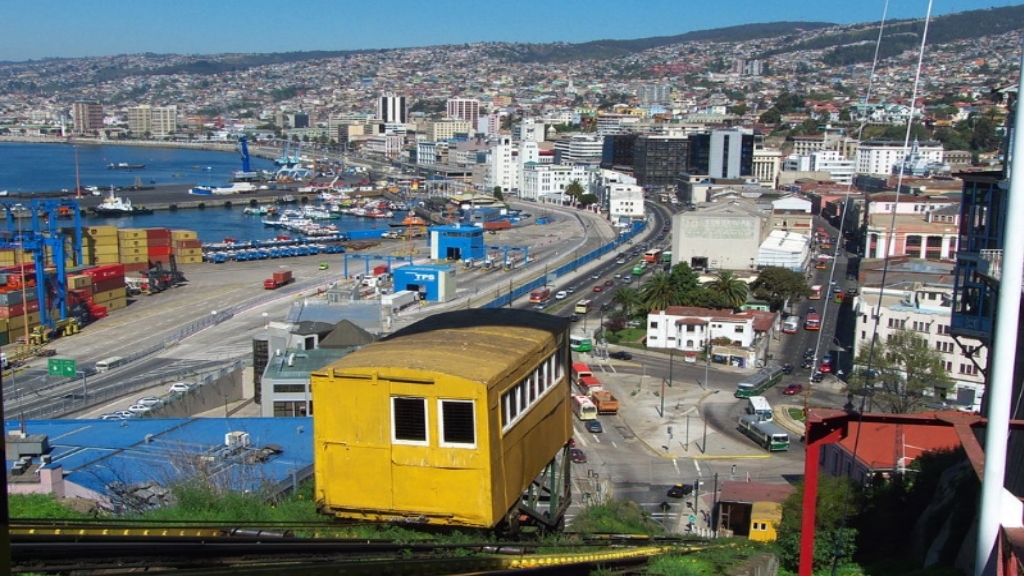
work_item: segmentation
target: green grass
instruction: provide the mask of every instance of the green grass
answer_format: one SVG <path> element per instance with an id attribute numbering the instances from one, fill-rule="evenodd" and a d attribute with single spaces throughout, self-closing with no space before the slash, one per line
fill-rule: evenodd
<path id="1" fill-rule="evenodd" d="M 800 422 L 804 422 L 805 418 L 803 408 L 795 407 L 788 407 L 788 415 L 794 420 Z"/>
<path id="2" fill-rule="evenodd" d="M 9 508 L 9 514 L 12 519 L 23 518 L 31 518 L 61 520 L 79 520 L 95 518 L 90 515 L 78 512 L 61 503 L 50 494 L 10 494 L 8 498 Z"/>

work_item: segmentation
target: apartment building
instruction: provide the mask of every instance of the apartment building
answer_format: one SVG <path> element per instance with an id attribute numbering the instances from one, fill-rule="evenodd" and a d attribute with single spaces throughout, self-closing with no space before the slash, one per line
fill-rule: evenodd
<path id="1" fill-rule="evenodd" d="M 408 113 L 406 97 L 397 95 L 391 92 L 387 92 L 377 97 L 376 118 L 386 123 L 397 123 L 404 124 L 408 122 Z"/>
<path id="2" fill-rule="evenodd" d="M 468 121 L 471 126 L 475 127 L 480 117 L 480 100 L 472 98 L 459 98 L 449 98 L 446 103 L 447 116 L 452 119 Z"/>
<path id="3" fill-rule="evenodd" d="M 866 204 L 867 234 L 866 256 L 877 258 L 888 256 L 907 256 L 932 259 L 954 259 L 957 251 L 959 230 L 959 201 L 943 197 L 914 196 L 903 194 L 898 197 L 890 192 L 870 195 Z"/>
<path id="4" fill-rule="evenodd" d="M 73 129 L 75 133 L 82 134 L 102 129 L 104 126 L 104 117 L 103 108 L 101 104 L 97 102 L 73 102 L 72 107 Z"/>
<path id="5" fill-rule="evenodd" d="M 592 175 L 591 171 L 587 166 L 581 165 L 568 166 L 564 165 L 544 164 L 533 161 L 528 161 L 523 164 L 522 177 L 519 188 L 519 194 L 521 198 L 532 200 L 564 201 L 564 189 L 574 180 L 579 181 L 585 190 L 589 188 Z"/>
<path id="6" fill-rule="evenodd" d="M 143 136 L 147 134 L 153 138 L 161 138 L 169 136 L 176 132 L 177 124 L 177 106 L 155 107 L 147 104 L 128 108 L 127 113 L 129 130 L 137 136 Z"/>
<path id="7" fill-rule="evenodd" d="M 859 143 L 856 154 L 856 172 L 860 174 L 889 175 L 893 172 L 893 166 L 902 162 L 908 152 L 902 142 L 876 140 Z M 929 163 L 943 164 L 943 149 L 941 143 L 932 141 L 917 143 L 917 148 L 921 157 Z"/>

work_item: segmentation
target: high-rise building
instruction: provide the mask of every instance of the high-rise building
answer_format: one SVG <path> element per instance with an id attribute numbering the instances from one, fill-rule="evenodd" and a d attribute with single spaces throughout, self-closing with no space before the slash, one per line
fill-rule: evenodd
<path id="1" fill-rule="evenodd" d="M 146 105 L 127 108 L 127 112 L 129 129 L 135 137 L 163 138 L 176 132 L 177 124 L 177 106 L 157 107 Z"/>
<path id="2" fill-rule="evenodd" d="M 738 129 L 723 129 L 704 134 L 693 134 L 689 136 L 690 144 L 689 168 L 692 174 L 705 174 L 717 179 L 733 179 L 753 176 L 754 138 L 753 134 L 744 133 Z"/>
<path id="3" fill-rule="evenodd" d="M 381 120 L 385 123 L 408 123 L 408 113 L 405 96 L 398 96 L 391 92 L 387 92 L 377 98 L 377 119 Z"/>
<path id="4" fill-rule="evenodd" d="M 688 170 L 688 159 L 690 155 L 690 141 L 687 137 L 677 136 L 641 135 L 636 139 L 634 151 L 634 175 L 637 180 L 637 184 L 644 187 L 651 186 L 673 186 L 678 175 Z"/>
<path id="5" fill-rule="evenodd" d="M 103 108 L 101 104 L 97 102 L 76 102 L 72 104 L 73 129 L 75 133 L 86 133 L 103 128 Z"/>
<path id="6" fill-rule="evenodd" d="M 450 98 L 447 102 L 447 114 L 449 118 L 465 120 L 470 122 L 475 127 L 480 116 L 480 103 L 478 99 L 460 98 Z"/>

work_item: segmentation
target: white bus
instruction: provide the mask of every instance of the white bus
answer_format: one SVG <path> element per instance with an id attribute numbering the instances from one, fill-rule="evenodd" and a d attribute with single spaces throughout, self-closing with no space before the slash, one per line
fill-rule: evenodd
<path id="1" fill-rule="evenodd" d="M 598 413 L 597 408 L 588 397 L 581 395 L 573 395 L 572 400 L 573 412 L 579 420 L 583 421 L 596 419 Z"/>
<path id="2" fill-rule="evenodd" d="M 773 419 L 773 412 L 770 404 L 764 396 L 753 396 L 748 398 L 748 404 L 746 409 L 746 413 L 756 416 L 758 421 L 767 422 L 771 422 Z"/>
<path id="3" fill-rule="evenodd" d="M 95 365 L 96 372 L 101 373 L 120 366 L 124 360 L 122 357 L 116 356 L 97 361 Z"/>
<path id="4" fill-rule="evenodd" d="M 799 328 L 800 324 L 800 316 L 789 316 L 784 320 L 782 327 L 782 332 L 785 334 L 796 334 Z"/>

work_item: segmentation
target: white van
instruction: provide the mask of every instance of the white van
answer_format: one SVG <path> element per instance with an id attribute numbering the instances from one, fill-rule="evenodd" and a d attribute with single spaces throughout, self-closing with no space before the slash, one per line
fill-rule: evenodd
<path id="1" fill-rule="evenodd" d="M 6 370 L 10 368 L 10 365 L 7 357 L 5 353 L 0 353 L 0 369 Z"/>
<path id="2" fill-rule="evenodd" d="M 565 290 L 556 292 L 555 297 L 556 300 L 562 300 L 566 298 L 567 298 L 568 294 Z"/>

